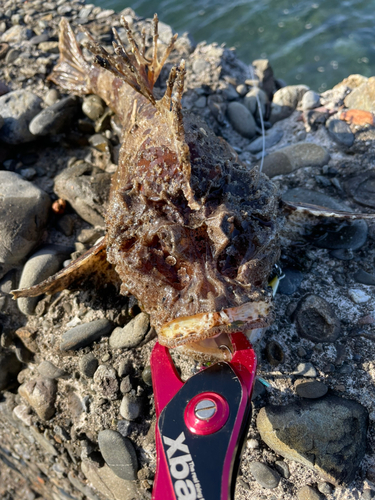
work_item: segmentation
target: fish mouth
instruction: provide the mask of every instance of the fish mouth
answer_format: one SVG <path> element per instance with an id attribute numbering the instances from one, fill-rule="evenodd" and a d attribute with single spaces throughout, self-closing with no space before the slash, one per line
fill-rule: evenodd
<path id="1" fill-rule="evenodd" d="M 228 334 L 235 331 L 241 331 L 253 342 L 265 329 L 272 322 L 271 303 L 264 301 L 243 303 L 239 306 L 229 308 L 214 312 L 201 313 L 191 316 L 177 318 L 164 324 L 159 331 L 159 343 L 168 347 L 178 348 L 180 352 L 201 357 L 230 360 L 233 349 Z"/>

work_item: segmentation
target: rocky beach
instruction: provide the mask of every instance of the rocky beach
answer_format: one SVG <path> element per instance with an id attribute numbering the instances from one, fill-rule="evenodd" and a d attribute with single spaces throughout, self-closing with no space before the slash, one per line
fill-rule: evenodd
<path id="1" fill-rule="evenodd" d="M 76 96 L 46 80 L 59 58 L 58 35 L 60 18 L 67 17 L 80 43 L 86 39 L 81 24 L 111 53 L 114 25 L 126 44 L 125 31 L 119 19 L 122 14 L 135 34 L 150 29 L 151 20 L 140 17 L 128 7 L 119 14 L 78 0 L 4 0 L 0 14 L 0 498 L 6 500 L 150 500 L 156 467 L 155 414 L 149 357 L 157 335 L 134 297 L 120 295 L 114 285 L 99 289 L 89 282 L 83 290 L 65 290 L 55 295 L 12 300 L 10 290 L 32 286 L 52 275 L 83 254 L 105 234 L 105 217 L 111 177 L 118 163 L 121 128 L 114 112 L 96 95 Z M 255 347 L 259 365 L 252 403 L 252 418 L 236 485 L 235 500 L 369 500 L 375 497 L 375 384 L 375 220 L 354 220 L 289 216 L 281 230 L 282 249 L 280 264 L 284 277 L 274 298 L 275 320 Z M 276 77 L 268 60 L 258 58 L 249 69 L 229 47 L 195 41 L 186 33 L 179 37 L 154 89 L 156 98 L 163 96 L 170 67 L 185 58 L 187 71 L 182 106 L 200 116 L 215 133 L 225 139 L 248 170 L 261 164 L 263 143 L 260 114 L 265 124 L 265 152 L 263 171 L 274 181 L 283 200 L 315 204 L 335 210 L 375 214 L 375 79 L 353 74 L 320 95 L 304 85 L 288 85 Z M 201 360 L 171 351 L 184 380 L 201 370 Z M 167 46 L 174 32 L 159 15 L 160 46 Z M 83 48 L 84 57 L 90 62 L 93 56 Z"/>

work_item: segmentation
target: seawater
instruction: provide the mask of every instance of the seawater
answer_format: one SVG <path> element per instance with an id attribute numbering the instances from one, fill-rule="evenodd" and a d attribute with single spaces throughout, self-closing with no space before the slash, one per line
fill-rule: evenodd
<path id="1" fill-rule="evenodd" d="M 94 3 L 106 9 L 114 9 L 119 12 L 126 7 L 132 7 L 139 16 L 150 17 L 157 11 L 160 20 L 170 25 L 178 33 L 189 32 L 196 42 L 203 41 L 225 43 L 229 47 L 235 47 L 239 57 L 247 63 L 259 58 L 268 58 L 274 70 L 275 76 L 282 79 L 288 84 L 303 83 L 320 92 L 330 88 L 350 74 L 357 73 L 367 76 L 375 75 L 375 0 L 323 0 L 317 1 L 251 0 L 136 0 L 128 2 L 123 0 L 95 0 Z"/>

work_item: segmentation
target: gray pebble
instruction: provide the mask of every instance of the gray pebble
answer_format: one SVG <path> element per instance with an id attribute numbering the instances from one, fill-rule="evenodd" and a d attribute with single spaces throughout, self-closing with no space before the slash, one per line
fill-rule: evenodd
<path id="1" fill-rule="evenodd" d="M 256 130 L 256 126 L 255 121 L 252 115 L 248 109 L 242 104 L 238 102 L 230 102 L 227 109 L 228 118 L 231 124 L 236 131 L 242 136 L 250 139 L 255 136 Z"/>
<path id="2" fill-rule="evenodd" d="M 278 460 L 276 461 L 275 462 L 275 468 L 280 475 L 285 479 L 289 479 L 290 475 L 290 472 L 288 464 L 284 461 L 282 460 Z"/>
<path id="3" fill-rule="evenodd" d="M 334 342 L 340 336 L 340 322 L 330 304 L 321 297 L 313 294 L 302 297 L 298 304 L 295 313 L 295 319 L 298 332 L 300 336 L 316 343 L 327 342 Z"/>
<path id="4" fill-rule="evenodd" d="M 319 106 L 320 104 L 320 95 L 315 92 L 311 90 L 308 90 L 303 96 L 301 100 L 301 106 L 302 110 L 307 110 L 315 108 Z"/>
<path id="5" fill-rule="evenodd" d="M 40 374 L 41 375 L 46 378 L 57 379 L 66 377 L 66 372 L 63 370 L 55 366 L 54 364 L 47 360 L 43 360 L 38 366 L 37 369 Z"/>
<path id="6" fill-rule="evenodd" d="M 124 377 L 120 384 L 120 390 L 122 394 L 126 394 L 130 392 L 132 388 L 132 385 L 131 380 L 129 375 L 125 376 L 127 377 Z"/>
<path id="7" fill-rule="evenodd" d="M 132 431 L 132 428 L 133 426 L 131 422 L 127 420 L 119 420 L 117 423 L 117 429 L 120 434 L 124 437 L 126 437 L 130 435 Z"/>
<path id="8" fill-rule="evenodd" d="M 244 104 L 249 110 L 253 116 L 259 119 L 258 102 L 258 98 L 260 103 L 262 115 L 263 117 L 265 114 L 266 106 L 268 102 L 268 98 L 266 93 L 258 87 L 253 87 L 246 95 L 244 99 Z"/>
<path id="9" fill-rule="evenodd" d="M 310 486 L 307 485 L 298 490 L 297 495 L 297 499 L 300 500 L 321 500 L 321 496 L 320 495 L 315 489 Z"/>
<path id="10" fill-rule="evenodd" d="M 77 96 L 69 96 L 44 109 L 31 120 L 29 127 L 30 132 L 36 136 L 44 136 L 50 134 L 55 134 L 61 132 L 71 121 L 77 111 L 78 104 L 78 100 Z"/>
<path id="11" fill-rule="evenodd" d="M 227 101 L 233 101 L 238 99 L 238 94 L 234 86 L 230 84 L 228 84 L 226 88 L 222 89 L 224 90 L 222 91 L 224 96 Z"/>
<path id="12" fill-rule="evenodd" d="M 80 360 L 79 363 L 79 367 L 81 372 L 84 376 L 88 378 L 92 378 L 98 366 L 98 361 L 94 354 L 92 353 L 87 353 L 89 354 L 85 354 Z"/>
<path id="13" fill-rule="evenodd" d="M 55 402 L 57 390 L 57 385 L 54 379 L 48 378 L 37 378 L 24 383 L 18 389 L 19 394 L 25 399 L 36 412 L 39 417 L 43 420 L 49 420 L 55 413 Z"/>
<path id="14" fill-rule="evenodd" d="M 354 142 L 354 135 L 351 130 L 349 125 L 345 121 L 338 119 L 334 119 L 329 121 L 328 126 L 328 131 L 333 140 L 340 145 L 347 147 L 351 147 Z"/>
<path id="15" fill-rule="evenodd" d="M 127 480 L 133 480 L 138 479 L 136 475 L 138 468 L 138 463 L 133 444 L 128 438 L 122 436 L 119 432 L 110 430 L 99 431 L 98 440 L 99 448 L 106 463 L 118 477 Z"/>
<path id="16" fill-rule="evenodd" d="M 270 148 L 276 144 L 282 139 L 283 135 L 283 131 L 281 130 L 272 129 L 265 134 L 265 148 L 266 150 Z M 252 142 L 244 148 L 244 151 L 248 151 L 253 154 L 260 152 L 263 148 L 263 137 L 259 137 Z"/>
<path id="17" fill-rule="evenodd" d="M 111 366 L 104 365 L 100 365 L 97 369 L 94 374 L 93 379 L 102 397 L 112 401 L 117 399 L 117 395 L 119 388 L 116 372 Z"/>
<path id="18" fill-rule="evenodd" d="M 113 328 L 112 323 L 106 319 L 100 319 L 74 327 L 75 328 L 69 330 L 62 335 L 62 340 L 60 346 L 60 350 L 65 351 L 73 349 L 78 349 L 89 345 L 100 338 L 109 334 Z"/>
<path id="19" fill-rule="evenodd" d="M 132 364 L 130 360 L 128 359 L 124 359 L 120 361 L 119 366 L 117 371 L 119 377 L 124 377 L 130 374 L 132 370 Z"/>
<path id="20" fill-rule="evenodd" d="M 53 89 L 48 90 L 44 98 L 44 101 L 47 106 L 51 106 L 55 104 L 59 99 L 60 98 L 60 94 L 58 90 L 53 88 Z"/>
<path id="21" fill-rule="evenodd" d="M 291 295 L 295 293 L 304 279 L 304 274 L 300 271 L 295 270 L 286 268 L 287 269 L 283 269 L 283 273 L 284 277 L 280 281 L 278 289 L 278 292 L 285 295 Z"/>
<path id="22" fill-rule="evenodd" d="M 370 500 L 374 498 L 375 494 L 375 492 L 373 490 L 369 489 L 364 489 L 361 497 L 360 500 Z"/>
<path id="23" fill-rule="evenodd" d="M 6 56 L 5 61 L 6 64 L 11 64 L 20 56 L 21 52 L 20 50 L 14 48 L 9 50 Z"/>
<path id="24" fill-rule="evenodd" d="M 42 100 L 34 94 L 25 90 L 17 90 L 8 93 L 0 97 L 0 104 L 1 114 L 4 120 L 4 124 L 0 131 L 0 139 L 5 142 L 11 144 L 20 144 L 31 141 L 36 138 L 29 130 L 29 125 L 31 121 L 39 112 L 41 108 L 41 104 Z"/>
<path id="25" fill-rule="evenodd" d="M 72 248 L 55 245 L 47 245 L 31 256 L 26 263 L 23 269 L 19 285 L 19 288 L 27 288 L 36 284 L 37 284 L 51 276 L 59 270 L 62 264 L 69 256 L 72 251 Z M 23 314 L 32 315 L 35 313 L 35 308 L 41 297 L 23 297 L 17 299 L 17 304 L 19 309 Z"/>
<path id="26" fill-rule="evenodd" d="M 94 121 L 98 119 L 99 117 L 103 115 L 105 109 L 105 105 L 103 101 L 99 96 L 95 95 L 89 95 L 83 99 L 82 110 L 85 115 L 89 118 Z"/>
<path id="27" fill-rule="evenodd" d="M 299 396 L 310 399 L 316 399 L 324 396 L 328 391 L 328 387 L 323 383 L 319 381 L 313 381 L 309 382 L 301 382 L 296 385 L 296 391 Z"/>
<path id="28" fill-rule="evenodd" d="M 359 283 L 371 286 L 375 285 L 375 275 L 368 273 L 362 269 L 358 269 L 354 274 L 353 277 L 357 283 Z"/>
<path id="29" fill-rule="evenodd" d="M 147 365 L 144 369 L 142 373 L 142 378 L 143 380 L 148 386 L 152 386 L 152 376 L 151 369 L 150 365 Z"/>
<path id="30" fill-rule="evenodd" d="M 333 492 L 334 488 L 330 483 L 326 482 L 319 482 L 317 486 L 318 489 L 322 494 L 327 495 L 331 495 Z"/>
<path id="31" fill-rule="evenodd" d="M 142 312 L 134 318 L 123 328 L 118 327 L 113 331 L 109 340 L 109 344 L 112 349 L 127 348 L 131 348 L 135 347 L 141 343 L 145 336 L 149 328 L 149 315 L 143 312 Z"/>
<path id="32" fill-rule="evenodd" d="M 265 464 L 260 462 L 253 462 L 249 464 L 249 469 L 255 479 L 259 484 L 265 488 L 270 489 L 276 488 L 278 486 L 280 479 L 280 475 L 275 471 Z"/>
<path id="33" fill-rule="evenodd" d="M 311 377 L 313 378 L 317 376 L 317 372 L 315 368 L 311 363 L 307 362 L 308 363 L 300 363 L 294 373 L 296 375 L 302 375 L 305 377 Z"/>
<path id="34" fill-rule="evenodd" d="M 48 195 L 40 189 L 13 172 L 0 171 L 0 278 L 10 269 L 18 265 L 39 242 L 47 221 L 50 204 L 50 199 Z"/>
<path id="35" fill-rule="evenodd" d="M 123 397 L 120 407 L 120 412 L 121 416 L 127 420 L 132 421 L 137 419 L 141 415 L 142 409 L 142 399 L 136 396 L 128 395 L 128 394 Z"/>

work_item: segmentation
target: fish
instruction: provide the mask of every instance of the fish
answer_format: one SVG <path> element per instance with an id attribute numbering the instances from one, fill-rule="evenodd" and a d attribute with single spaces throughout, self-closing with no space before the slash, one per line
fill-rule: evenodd
<path id="1" fill-rule="evenodd" d="M 273 322 L 272 299 L 273 291 L 269 284 L 280 256 L 280 234 L 287 213 L 308 214 L 319 217 L 371 218 L 369 214 L 356 214 L 334 211 L 312 205 L 283 202 L 275 185 L 259 168 L 250 168 L 242 163 L 233 149 L 224 139 L 217 136 L 200 117 L 182 107 L 181 99 L 184 91 L 185 65 L 183 60 L 170 70 L 164 95 L 158 99 L 153 88 L 175 44 L 175 35 L 160 57 L 158 46 L 158 18 L 155 14 L 152 23 L 152 48 L 150 57 L 146 57 L 145 33 L 136 39 L 125 18 L 120 18 L 128 39 L 126 46 L 114 28 L 114 53 L 110 54 L 84 29 L 87 40 L 84 45 L 94 56 L 93 64 L 86 60 L 67 20 L 63 18 L 60 23 L 59 43 L 60 59 L 48 78 L 64 89 L 77 95 L 94 94 L 100 96 L 119 118 L 122 128 L 118 167 L 112 179 L 106 218 L 106 236 L 82 256 L 55 275 L 30 288 L 12 291 L 14 298 L 53 294 L 66 288 L 79 286 L 87 276 L 99 274 L 101 282 L 118 283 L 120 294 L 135 296 L 141 308 L 150 315 L 150 322 L 157 332 L 160 344 L 209 359 L 231 359 L 231 347 L 227 333 L 239 328 L 250 337 L 258 335 Z"/>

